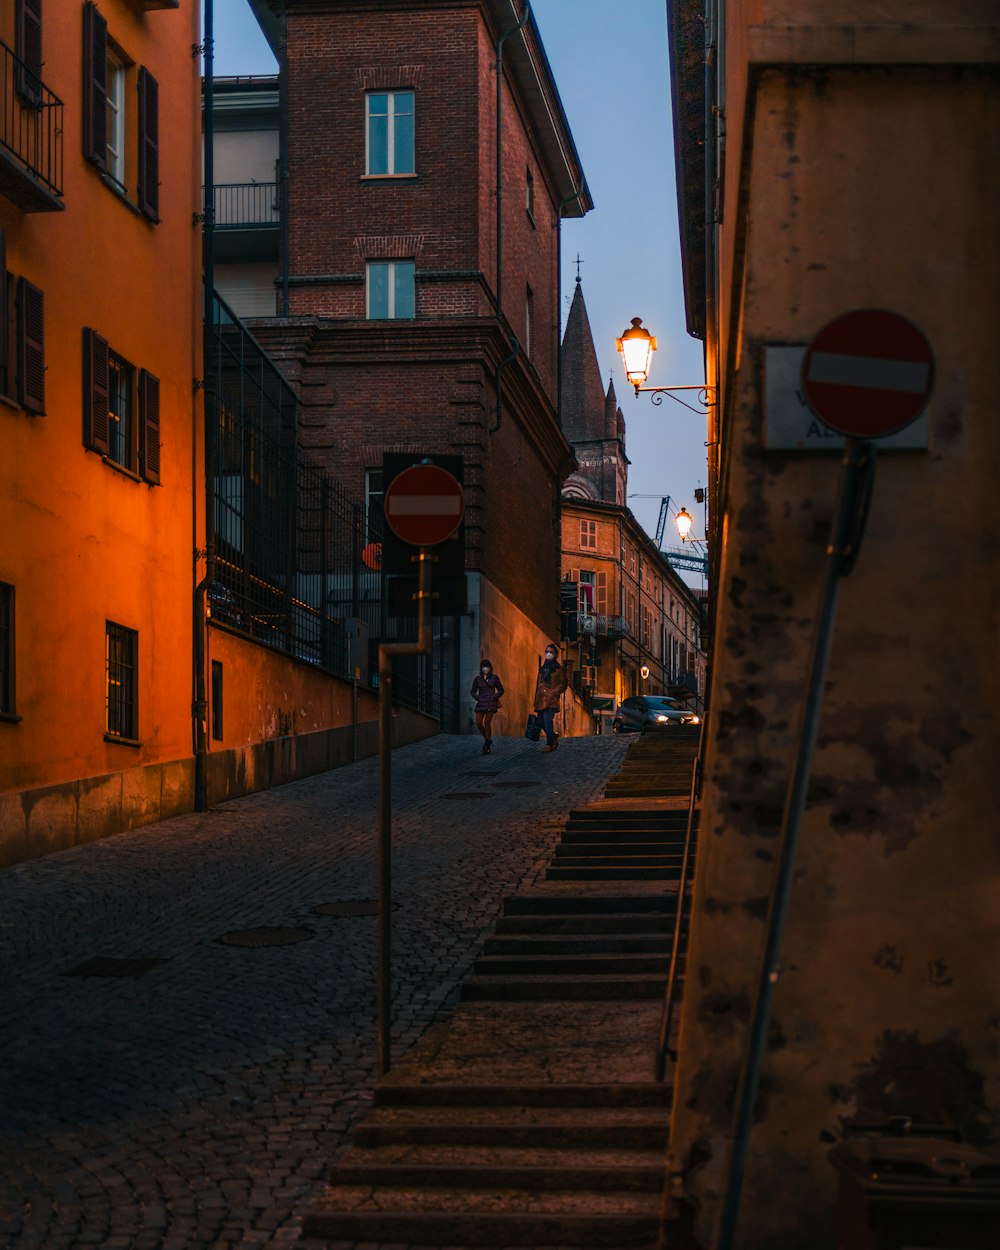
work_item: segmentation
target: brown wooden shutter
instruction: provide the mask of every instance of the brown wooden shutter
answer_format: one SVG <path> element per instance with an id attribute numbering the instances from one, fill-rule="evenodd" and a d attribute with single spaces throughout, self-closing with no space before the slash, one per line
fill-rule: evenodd
<path id="1" fill-rule="evenodd" d="M 83 145 L 85 158 L 105 170 L 107 159 L 107 102 L 106 89 L 107 67 L 107 23 L 94 4 L 87 0 L 84 6 L 83 71 Z"/>
<path id="2" fill-rule="evenodd" d="M 9 313 L 8 278 L 6 264 L 6 247 L 5 232 L 0 229 L 0 370 L 7 370 L 10 362 L 9 355 Z"/>
<path id="3" fill-rule="evenodd" d="M 83 409 L 83 440 L 85 446 L 105 455 L 109 453 L 109 344 L 93 330 L 84 329 L 84 386 Z"/>
<path id="4" fill-rule="evenodd" d="M 607 573 L 600 570 L 597 574 L 597 599 L 596 610 L 599 614 L 606 615 L 608 611 L 607 602 Z"/>
<path id="5" fill-rule="evenodd" d="M 42 39 L 42 0 L 17 0 L 15 11 L 15 50 L 20 62 L 16 68 L 16 88 L 19 95 L 30 104 L 38 104 L 41 99 Z"/>
<path id="6" fill-rule="evenodd" d="M 18 279 L 17 292 L 18 327 L 18 400 L 25 410 L 44 415 L 45 406 L 44 293 L 23 277 Z"/>
<path id="7" fill-rule="evenodd" d="M 145 67 L 140 67 L 138 78 L 139 112 L 139 159 L 138 200 L 141 211 L 153 221 L 159 221 L 158 102 L 158 83 Z"/>
<path id="8" fill-rule="evenodd" d="M 139 447 L 141 476 L 150 484 L 160 484 L 160 383 L 158 378 L 142 369 L 139 375 Z"/>

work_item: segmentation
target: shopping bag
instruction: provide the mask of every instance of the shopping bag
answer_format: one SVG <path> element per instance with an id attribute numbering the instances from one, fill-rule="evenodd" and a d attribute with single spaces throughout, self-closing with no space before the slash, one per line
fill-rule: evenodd
<path id="1" fill-rule="evenodd" d="M 540 717 L 533 713 L 528 717 L 524 736 L 529 740 L 535 742 L 539 741 L 543 723 Z"/>

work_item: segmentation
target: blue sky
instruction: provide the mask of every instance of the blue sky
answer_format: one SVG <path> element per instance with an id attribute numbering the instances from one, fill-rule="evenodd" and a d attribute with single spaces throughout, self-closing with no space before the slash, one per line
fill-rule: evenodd
<path id="1" fill-rule="evenodd" d="M 611 375 L 625 419 L 630 493 L 656 497 L 629 499 L 630 507 L 651 535 L 655 532 L 660 496 L 670 494 L 674 510 L 684 504 L 696 518 L 695 534 L 701 534 L 701 509 L 693 504 L 693 487 L 705 484 L 705 420 L 668 399 L 655 408 L 647 395 L 636 400 L 624 377 L 614 341 L 637 315 L 657 338 L 659 349 L 653 358 L 650 384 L 693 384 L 703 380 L 702 346 L 686 333 L 682 295 L 669 92 L 665 0 L 534 0 L 533 10 L 596 207 L 584 219 L 567 221 L 563 228 L 563 320 L 573 292 L 579 253 L 584 294 L 605 384 Z M 245 0 L 215 0 L 215 72 L 219 75 L 270 73 L 277 67 Z"/>

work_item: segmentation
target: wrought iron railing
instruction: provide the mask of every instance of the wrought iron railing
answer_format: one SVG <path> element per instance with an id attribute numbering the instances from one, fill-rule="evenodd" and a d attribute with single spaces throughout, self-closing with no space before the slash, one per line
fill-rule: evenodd
<path id="1" fill-rule="evenodd" d="M 580 613 L 579 630 L 583 634 L 613 638 L 625 638 L 628 634 L 628 624 L 625 617 L 594 613 Z"/>
<path id="2" fill-rule="evenodd" d="M 382 537 L 346 489 L 309 458 L 297 439 L 296 396 L 274 364 L 217 294 L 214 318 L 206 329 L 206 388 L 207 470 L 212 486 L 214 557 L 207 596 L 212 619 L 261 643 L 337 675 L 375 685 L 378 642 L 406 640 L 416 636 L 416 619 L 389 615 L 384 575 L 363 558 Z M 455 701 L 434 676 L 454 667 L 454 640 L 444 640 L 444 631 L 435 631 L 438 636 L 431 657 L 398 657 L 393 666 L 396 699 L 440 718 L 450 729 L 455 723 Z"/>
<path id="3" fill-rule="evenodd" d="M 277 227 L 280 219 L 277 182 L 250 182 L 233 184 L 216 184 L 214 188 L 214 224 L 217 229 L 243 229 L 251 227 Z"/>
<path id="4" fill-rule="evenodd" d="M 63 103 L 21 59 L 4 43 L 0 40 L 0 87 L 3 111 L 0 146 L 18 162 L 28 174 L 54 196 L 62 197 L 63 161 Z"/>

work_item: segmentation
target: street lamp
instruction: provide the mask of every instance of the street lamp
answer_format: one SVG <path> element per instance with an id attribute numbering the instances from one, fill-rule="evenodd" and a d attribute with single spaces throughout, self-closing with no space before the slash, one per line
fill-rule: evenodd
<path id="1" fill-rule="evenodd" d="M 707 415 L 708 409 L 715 404 L 714 389 L 704 384 L 673 386 L 642 386 L 647 378 L 652 354 L 657 348 L 656 339 L 642 325 L 641 318 L 633 318 L 630 325 L 616 341 L 617 350 L 622 354 L 628 380 L 635 390 L 636 398 L 642 392 L 651 393 L 654 405 L 662 404 L 662 394 L 668 394 L 679 403 L 700 415 Z M 700 407 L 696 407 L 677 397 L 676 391 L 699 391 Z"/>
<path id="2" fill-rule="evenodd" d="M 675 517 L 675 523 L 682 542 L 687 541 L 693 523 L 693 519 L 686 509 L 682 507 Z"/>
<path id="3" fill-rule="evenodd" d="M 650 670 L 648 664 L 642 664 L 640 670 L 641 677 L 644 681 L 648 679 Z"/>

